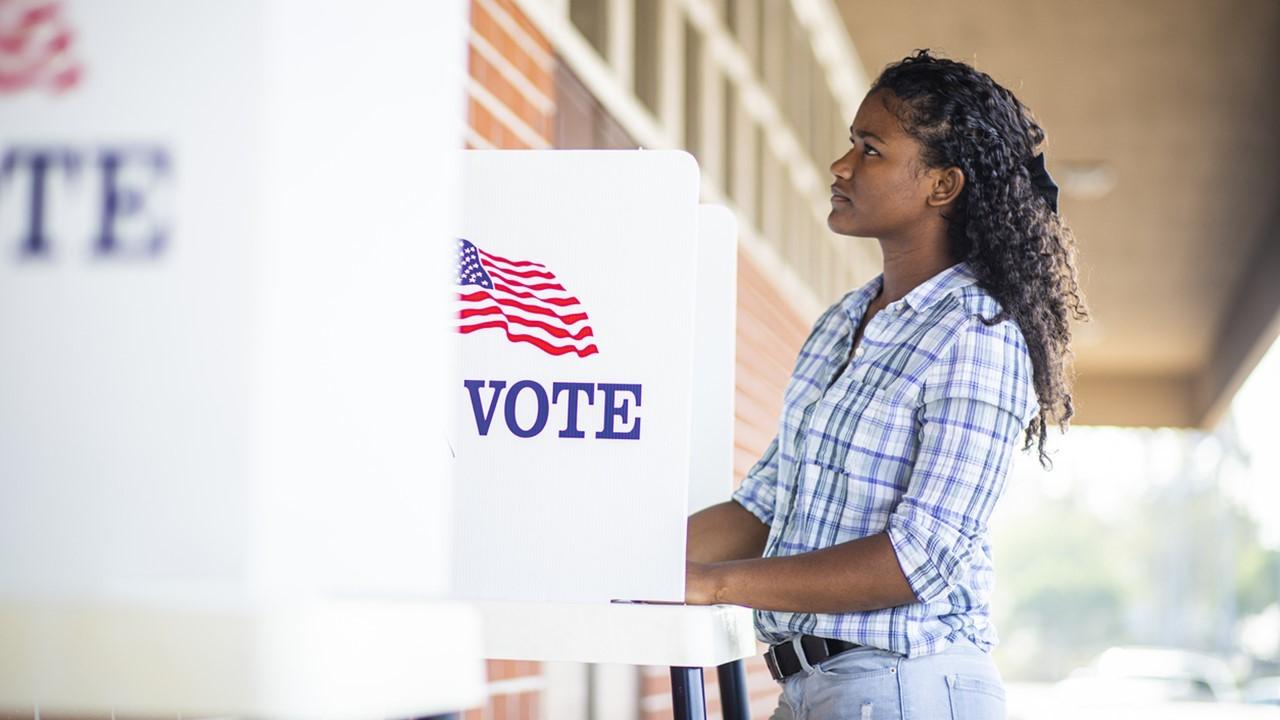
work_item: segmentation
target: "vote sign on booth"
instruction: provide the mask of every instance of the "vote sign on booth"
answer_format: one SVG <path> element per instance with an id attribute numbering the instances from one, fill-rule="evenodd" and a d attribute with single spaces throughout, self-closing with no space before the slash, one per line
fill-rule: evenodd
<path id="1" fill-rule="evenodd" d="M 454 581 L 460 595 L 476 599 L 536 601 L 683 600 L 697 231 L 698 171 L 689 154 L 664 151 L 478 151 L 465 154 L 462 227 L 455 240 L 459 362 L 452 400 L 456 415 L 452 433 L 457 499 Z"/>

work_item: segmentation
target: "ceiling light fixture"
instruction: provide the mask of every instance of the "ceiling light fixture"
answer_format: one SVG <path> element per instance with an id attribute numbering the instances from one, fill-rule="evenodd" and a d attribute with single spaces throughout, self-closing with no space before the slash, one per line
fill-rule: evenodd
<path id="1" fill-rule="evenodd" d="M 1078 199 L 1098 199 L 1109 193 L 1115 186 L 1117 182 L 1116 174 L 1110 164 L 1102 161 L 1069 161 L 1056 163 L 1050 170 L 1061 186 L 1063 193 L 1070 197 Z"/>

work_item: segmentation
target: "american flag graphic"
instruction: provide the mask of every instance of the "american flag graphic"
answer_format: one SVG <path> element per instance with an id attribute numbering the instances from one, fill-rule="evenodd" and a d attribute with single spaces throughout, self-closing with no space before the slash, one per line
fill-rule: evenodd
<path id="1" fill-rule="evenodd" d="M 73 33 L 61 12 L 61 3 L 48 0 L 0 0 L 0 93 L 11 93 L 42 86 L 55 93 L 65 92 L 75 86 L 81 78 L 82 67 L 72 54 Z"/>
<path id="2" fill-rule="evenodd" d="M 528 343 L 549 354 L 557 356 L 572 353 L 584 357 L 598 353 L 589 319 L 579 300 L 564 288 L 553 273 L 540 263 L 522 260 L 512 260 L 486 252 L 467 240 L 458 239 L 457 282 L 459 286 L 458 332 L 469 333 L 486 329 L 501 329 L 512 343 Z"/>

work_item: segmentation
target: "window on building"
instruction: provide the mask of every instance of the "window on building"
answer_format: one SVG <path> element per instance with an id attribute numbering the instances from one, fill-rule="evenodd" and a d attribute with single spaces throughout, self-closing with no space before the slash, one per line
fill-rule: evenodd
<path id="1" fill-rule="evenodd" d="M 634 38 L 633 42 L 634 54 L 634 84 L 635 94 L 650 111 L 656 115 L 660 115 L 660 79 L 661 75 L 660 58 L 661 27 L 660 16 L 661 4 L 655 0 L 640 0 L 634 3 Z"/>
<path id="2" fill-rule="evenodd" d="M 807 230 L 804 240 L 804 248 L 803 259 L 806 269 L 807 279 L 821 300 L 826 300 L 829 287 L 825 280 L 822 262 L 822 242 L 819 236 L 819 229 L 811 198 L 805 197 L 800 204 L 800 208 L 805 217 L 805 226 Z"/>
<path id="3" fill-rule="evenodd" d="M 728 5 L 726 11 L 726 23 L 736 40 L 754 61 L 759 45 L 758 40 L 761 24 L 762 0 L 728 0 Z"/>
<path id="4" fill-rule="evenodd" d="M 727 11 L 726 4 L 726 0 L 707 0 L 707 5 L 710 6 L 712 13 L 718 18 L 725 19 Z"/>
<path id="5" fill-rule="evenodd" d="M 806 32 L 792 13 L 788 12 L 786 18 L 786 38 L 787 52 L 785 56 L 786 92 L 779 95 L 786 107 L 783 112 L 797 141 L 805 154 L 809 156 L 809 116 L 812 112 L 810 86 L 813 57 L 811 46 Z"/>
<path id="6" fill-rule="evenodd" d="M 724 104 L 723 154 L 725 159 L 725 177 L 726 191 L 732 201 L 742 208 L 742 195 L 743 147 L 745 138 L 743 113 L 740 104 L 739 92 L 736 84 L 725 77 Z"/>
<path id="7" fill-rule="evenodd" d="M 761 0 L 727 0 L 726 11 L 726 26 L 750 63 L 752 70 L 757 77 L 761 76 L 760 55 L 760 37 L 763 9 Z"/>
<path id="8" fill-rule="evenodd" d="M 825 245 L 828 249 L 827 254 L 829 259 L 825 262 L 827 281 L 832 289 L 832 295 L 838 296 L 843 294 L 852 288 L 847 287 L 845 282 L 846 274 L 847 253 L 845 243 L 852 241 L 846 237 L 843 241 L 834 237 L 830 231 L 825 228 L 821 235 Z"/>
<path id="9" fill-rule="evenodd" d="M 761 228 L 769 242 L 778 250 L 780 256 L 786 258 L 784 244 L 787 202 L 790 196 L 789 187 L 790 183 L 785 165 L 779 161 L 767 143 L 762 164 L 764 194 L 761 199 L 763 207 L 763 223 Z"/>
<path id="10" fill-rule="evenodd" d="M 804 262 L 804 254 L 809 226 L 804 215 L 805 203 L 803 198 L 799 197 L 791 183 L 787 182 L 784 186 L 784 197 L 782 231 L 780 238 L 783 250 L 783 256 L 800 277 L 808 284 L 807 269 Z"/>
<path id="11" fill-rule="evenodd" d="M 755 68 L 756 76 L 763 82 L 765 78 L 765 68 L 769 59 L 766 53 L 768 35 L 767 26 L 774 12 L 773 6 L 777 4 L 772 2 L 761 2 L 756 12 L 756 47 Z"/>
<path id="12" fill-rule="evenodd" d="M 852 123 L 853 117 L 846 118 L 836 102 L 829 115 L 830 123 L 828 132 L 832 149 L 832 160 L 848 151 L 849 127 Z"/>
<path id="13" fill-rule="evenodd" d="M 702 114 L 701 109 L 702 87 L 703 38 L 696 28 L 686 20 L 685 25 L 685 61 L 684 65 L 685 75 L 684 100 L 684 147 L 697 158 L 701 159 L 701 130 Z"/>
<path id="14" fill-rule="evenodd" d="M 752 137 L 751 141 L 753 160 L 752 171 L 752 179 L 754 187 L 752 193 L 751 216 L 756 228 L 763 230 L 764 226 L 764 213 L 763 209 L 766 185 L 764 181 L 766 146 L 764 131 L 762 127 L 753 122 L 751 126 Z"/>
<path id="15" fill-rule="evenodd" d="M 736 207 L 755 223 L 755 215 L 758 204 L 758 131 L 757 127 L 742 103 L 740 94 L 735 87 L 735 102 L 732 119 L 732 142 L 727 190 Z"/>
<path id="16" fill-rule="evenodd" d="M 828 125 L 833 98 L 825 79 L 825 74 L 821 65 L 814 61 L 811 65 L 811 88 L 812 106 L 809 113 L 807 134 L 809 139 L 808 150 L 818 168 L 819 172 L 823 172 L 832 159 Z"/>
<path id="17" fill-rule="evenodd" d="M 721 175 L 725 191 L 730 197 L 735 199 L 735 189 L 738 184 L 737 175 L 740 162 L 739 156 L 740 134 L 738 115 L 739 98 L 736 86 L 726 74 L 722 79 L 722 130 L 719 134 L 722 140 L 721 151 L 722 171 Z"/>
<path id="18" fill-rule="evenodd" d="M 758 73 L 770 95 L 778 101 L 783 100 L 786 96 L 786 19 L 789 14 L 788 3 L 771 1 L 762 3 L 761 24 L 761 49 Z"/>
<path id="19" fill-rule="evenodd" d="M 819 247 L 819 269 L 823 288 L 825 288 L 825 296 L 833 301 L 844 293 L 837 283 L 837 266 L 839 261 L 833 244 L 830 240 L 829 233 L 825 227 L 820 227 L 815 239 Z"/>
<path id="20" fill-rule="evenodd" d="M 570 19 L 572 23 L 602 57 L 608 58 L 608 12 L 609 0 L 569 0 L 569 9 Z"/>

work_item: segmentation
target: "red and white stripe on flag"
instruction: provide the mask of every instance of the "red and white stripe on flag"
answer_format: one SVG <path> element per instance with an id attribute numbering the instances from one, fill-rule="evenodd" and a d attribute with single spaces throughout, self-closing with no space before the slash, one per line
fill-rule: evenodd
<path id="1" fill-rule="evenodd" d="M 588 316 L 580 300 L 568 291 L 544 264 L 525 260 L 513 260 L 484 251 L 469 241 L 460 239 L 458 265 L 458 331 L 462 333 L 490 330 L 503 332 L 509 341 L 529 344 L 551 355 L 575 354 L 583 358 L 598 353 Z"/>

